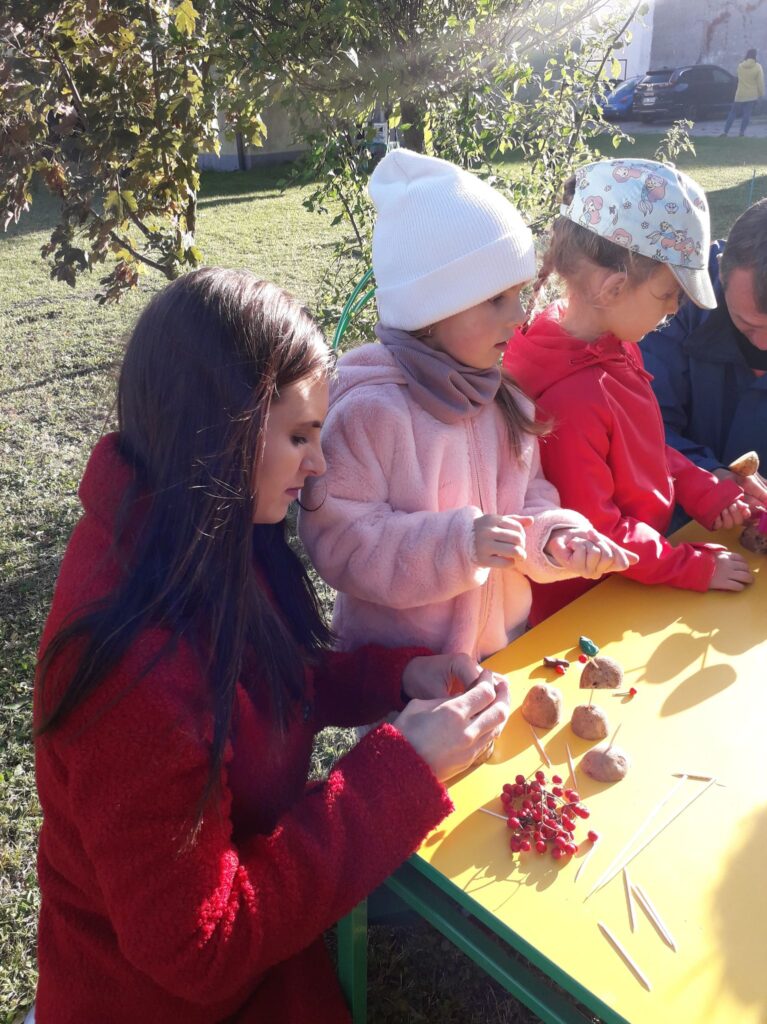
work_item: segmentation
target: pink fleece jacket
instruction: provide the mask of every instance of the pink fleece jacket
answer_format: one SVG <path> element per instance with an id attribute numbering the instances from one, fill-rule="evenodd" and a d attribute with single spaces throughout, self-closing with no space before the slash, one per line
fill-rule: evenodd
<path id="1" fill-rule="evenodd" d="M 476 416 L 452 425 L 442 423 L 413 401 L 403 374 L 383 344 L 366 344 L 342 356 L 322 437 L 328 464 L 327 473 L 304 488 L 299 530 L 312 561 L 323 578 L 338 591 L 332 623 L 344 650 L 374 641 L 387 645 L 419 644 L 440 652 L 465 651 L 481 659 L 499 650 L 525 629 L 531 602 L 529 578 L 541 582 L 570 578 L 573 574 L 554 565 L 542 551 L 553 529 L 568 526 L 588 528 L 589 522 L 577 513 L 559 508 L 557 490 L 542 477 L 537 438 L 525 435 L 520 453 L 513 451 L 500 409 L 493 401 Z M 518 568 L 487 569 L 477 565 L 473 539 L 473 521 L 485 514 L 522 514 L 535 517 L 527 532 L 527 561 Z M 532 416 L 532 403 L 518 393 L 519 404 Z"/>

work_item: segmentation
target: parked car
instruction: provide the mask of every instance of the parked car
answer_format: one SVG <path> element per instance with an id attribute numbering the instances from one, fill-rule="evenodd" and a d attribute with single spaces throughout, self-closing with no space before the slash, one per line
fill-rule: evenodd
<path id="1" fill-rule="evenodd" d="M 620 82 L 606 95 L 602 109 L 604 117 L 610 120 L 620 120 L 632 118 L 634 111 L 634 101 L 636 86 L 644 76 L 637 75 Z"/>
<path id="2" fill-rule="evenodd" d="M 634 112 L 643 122 L 661 118 L 670 119 L 687 118 L 694 121 L 723 114 L 733 101 L 737 85 L 737 79 L 725 69 L 713 64 L 696 64 L 698 65 L 650 70 L 636 87 L 634 98 Z"/>

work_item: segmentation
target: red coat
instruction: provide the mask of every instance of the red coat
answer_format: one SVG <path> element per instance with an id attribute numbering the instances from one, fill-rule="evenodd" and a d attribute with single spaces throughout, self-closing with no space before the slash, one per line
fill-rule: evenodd
<path id="1" fill-rule="evenodd" d="M 453 807 L 444 789 L 404 737 L 391 725 L 380 725 L 339 761 L 326 782 L 306 786 L 313 737 L 324 725 L 370 722 L 398 705 L 402 668 L 416 652 L 367 647 L 354 654 L 330 654 L 308 683 L 307 704 L 295 708 L 284 736 L 276 734 L 255 677 L 237 687 L 234 738 L 228 745 L 220 808 L 207 812 L 196 844 L 184 845 L 208 770 L 212 719 L 198 662 L 184 644 L 159 659 L 141 679 L 140 672 L 163 646 L 162 631 L 145 632 L 113 673 L 60 727 L 36 741 L 37 784 L 44 815 L 38 860 L 42 899 L 39 928 L 38 1024 L 108 1021 L 112 1024 L 197 1024 L 222 1021 L 336 1024 L 349 1019 L 321 934 L 398 866 Z M 77 525 L 65 555 L 41 650 L 73 609 L 114 587 L 119 572 L 110 550 L 114 512 L 130 475 L 110 436 L 96 446 L 79 491 L 86 514 Z M 65 681 L 57 661 L 54 687 Z"/>
<path id="2" fill-rule="evenodd" d="M 672 544 L 664 537 L 677 500 L 688 514 L 710 529 L 720 512 L 743 493 L 732 481 L 721 482 L 666 444 L 663 421 L 637 346 L 608 334 L 587 345 L 567 333 L 558 323 L 562 308 L 554 304 L 536 318 L 524 334 L 518 330 L 508 344 L 503 361 L 504 369 L 536 403 L 542 417 L 553 419 L 553 432 L 541 440 L 541 458 L 545 476 L 557 487 L 563 507 L 575 509 L 591 520 L 595 528 L 641 557 L 624 575 L 647 584 L 666 584 L 695 591 L 707 591 L 713 571 L 715 544 Z M 593 586 L 592 581 L 576 580 L 533 586 L 532 623 L 537 623 Z"/>

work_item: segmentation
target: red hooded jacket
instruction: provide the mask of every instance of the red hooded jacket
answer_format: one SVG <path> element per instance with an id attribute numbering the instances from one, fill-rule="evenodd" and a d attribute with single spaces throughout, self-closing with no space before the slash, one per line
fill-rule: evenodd
<path id="1" fill-rule="evenodd" d="M 60 726 L 36 740 L 37 785 L 44 814 L 38 857 L 41 904 L 38 943 L 39 977 L 36 1007 L 37 1024 L 208 1024 L 225 1021 L 229 1024 L 339 1024 L 350 1020 L 321 935 L 403 861 L 452 808 L 447 792 L 401 733 L 387 723 L 373 730 L 336 764 L 327 781 L 306 786 L 313 736 L 327 724 L 371 722 L 400 703 L 401 670 L 417 652 L 368 647 L 353 654 L 329 654 L 307 682 L 306 698 L 292 710 L 284 734 L 276 730 L 258 674 L 258 651 L 251 652 L 248 669 L 236 689 L 233 735 L 227 746 L 219 804 L 207 812 L 194 843 L 188 834 L 208 772 L 213 721 L 200 660 L 183 640 L 168 651 L 163 630 L 144 631 L 112 673 Z M 121 575 L 112 545 L 114 516 L 131 474 L 111 435 L 97 444 L 79 490 L 85 511 L 67 547 L 41 646 L 43 650 L 69 614 L 113 588 Z M 66 655 L 56 659 L 49 681 L 56 691 L 66 683 Z M 41 695 L 36 687 L 35 710 L 39 718 Z"/>
<path id="2" fill-rule="evenodd" d="M 552 432 L 541 440 L 541 459 L 546 478 L 557 487 L 563 507 L 576 509 L 589 519 L 595 528 L 640 556 L 640 561 L 625 572 L 625 576 L 646 584 L 665 584 L 696 591 L 707 591 L 714 569 L 714 551 L 722 549 L 716 544 L 672 544 L 664 537 L 677 500 L 689 515 L 710 529 L 720 512 L 743 494 L 733 481 L 720 481 L 666 444 L 663 421 L 637 346 L 607 333 L 588 345 L 566 332 L 559 323 L 563 309 L 556 303 L 535 318 L 524 334 L 518 330 L 510 340 L 503 358 L 504 371 L 536 402 L 541 417 L 553 420 Z M 534 625 L 593 586 L 592 581 L 575 580 L 535 586 L 530 620 Z"/>

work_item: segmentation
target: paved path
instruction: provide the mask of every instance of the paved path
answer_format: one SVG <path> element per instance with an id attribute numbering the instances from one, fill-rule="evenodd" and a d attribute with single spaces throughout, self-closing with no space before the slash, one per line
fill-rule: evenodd
<path id="1" fill-rule="evenodd" d="M 620 126 L 627 134 L 636 135 L 652 133 L 665 133 L 673 122 L 661 120 L 649 123 L 644 123 L 638 120 L 620 121 Z M 724 118 L 695 122 L 690 133 L 692 137 L 717 137 L 722 133 Z M 746 137 L 767 139 L 767 118 L 761 116 L 752 120 L 746 133 Z M 737 118 L 730 131 L 729 137 L 738 140 L 739 122 Z"/>

